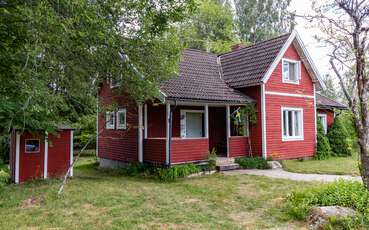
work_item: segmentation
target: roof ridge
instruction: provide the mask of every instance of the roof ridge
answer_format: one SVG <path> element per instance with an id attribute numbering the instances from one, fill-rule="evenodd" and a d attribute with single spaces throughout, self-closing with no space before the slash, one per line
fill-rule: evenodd
<path id="1" fill-rule="evenodd" d="M 265 40 L 257 42 L 245 47 L 240 48 L 236 50 L 233 50 L 223 53 L 216 55 L 219 57 L 223 55 L 225 55 L 231 53 L 236 52 L 247 49 L 252 48 L 257 45 L 258 45 L 275 40 L 288 35 L 288 37 L 293 33 L 291 32 L 287 32 L 289 33 L 285 33 L 280 35 L 276 37 L 275 37 Z"/>

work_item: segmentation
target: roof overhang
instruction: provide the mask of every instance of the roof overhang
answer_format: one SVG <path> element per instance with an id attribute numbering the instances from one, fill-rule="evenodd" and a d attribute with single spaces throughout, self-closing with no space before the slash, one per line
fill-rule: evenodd
<path id="1" fill-rule="evenodd" d="M 325 85 L 313 61 L 301 39 L 297 32 L 297 31 L 294 30 L 291 34 L 290 36 L 285 43 L 275 59 L 266 72 L 261 81 L 264 84 L 268 81 L 270 77 L 285 53 L 292 43 L 294 45 L 297 51 L 300 56 L 302 61 L 306 68 L 309 74 L 312 78 L 313 82 L 317 83 L 318 85 L 317 89 L 325 90 Z"/>

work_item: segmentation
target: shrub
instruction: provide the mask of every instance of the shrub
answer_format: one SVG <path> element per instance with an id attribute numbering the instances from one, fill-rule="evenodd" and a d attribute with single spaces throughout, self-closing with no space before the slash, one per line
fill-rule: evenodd
<path id="1" fill-rule="evenodd" d="M 167 168 L 157 168 L 155 171 L 155 177 L 159 180 L 165 182 L 169 182 L 177 180 L 179 178 L 183 178 L 188 176 L 191 174 L 200 172 L 200 170 L 196 165 L 192 164 L 186 164 L 184 165 L 180 165 L 174 166 Z"/>
<path id="2" fill-rule="evenodd" d="M 126 166 L 119 168 L 119 173 L 124 175 L 134 177 L 134 176 L 138 176 L 146 174 L 150 174 L 149 171 L 150 171 L 150 167 L 144 164 L 136 162 L 130 162 L 132 163 L 128 163 Z"/>
<path id="3" fill-rule="evenodd" d="M 9 173 L 3 170 L 0 170 L 0 188 L 5 185 L 9 182 L 10 177 Z"/>
<path id="4" fill-rule="evenodd" d="M 314 158 L 320 160 L 329 158 L 331 155 L 331 149 L 329 141 L 327 137 L 324 133 L 324 129 L 322 124 L 318 120 L 317 125 L 317 150 Z"/>
<path id="5" fill-rule="evenodd" d="M 338 223 L 333 224 L 346 225 L 350 225 L 352 221 L 357 221 L 363 224 L 369 225 L 369 193 L 360 182 L 346 181 L 341 180 L 333 183 L 322 185 L 318 187 L 303 190 L 303 191 L 294 192 L 287 197 L 287 201 L 285 205 L 286 213 L 294 219 L 302 220 L 306 218 L 310 209 L 315 206 L 340 206 L 352 208 L 360 213 L 358 217 Z"/>
<path id="6" fill-rule="evenodd" d="M 217 157 L 216 153 L 216 149 L 214 148 L 209 152 L 208 157 L 208 163 L 207 168 L 209 171 L 214 170 L 215 170 L 216 166 L 216 157 Z"/>
<path id="7" fill-rule="evenodd" d="M 270 166 L 267 162 L 267 160 L 261 157 L 238 157 L 240 158 L 236 158 L 235 162 L 239 164 L 242 168 L 247 169 L 269 169 L 270 167 Z"/>
<path id="8" fill-rule="evenodd" d="M 352 149 L 350 145 L 350 138 L 340 118 L 340 116 L 336 116 L 338 117 L 335 117 L 334 122 L 330 128 L 327 135 L 333 153 L 337 156 L 348 156 L 352 155 Z"/>
<path id="9" fill-rule="evenodd" d="M 4 162 L 8 162 L 9 158 L 10 144 L 10 136 L 8 135 L 3 135 L 1 136 L 0 137 L 0 161 Z"/>
<path id="10" fill-rule="evenodd" d="M 78 119 L 74 126 L 77 130 L 75 132 L 74 139 L 74 143 L 75 147 L 79 149 L 84 147 L 92 137 L 92 140 L 87 147 L 89 149 L 95 148 L 96 144 L 96 114 L 89 114 L 91 115 L 86 115 L 78 117 Z"/>

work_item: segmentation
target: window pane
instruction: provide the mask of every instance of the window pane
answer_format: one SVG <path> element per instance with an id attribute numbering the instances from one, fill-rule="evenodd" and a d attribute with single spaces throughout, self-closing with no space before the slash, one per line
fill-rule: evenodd
<path id="1" fill-rule="evenodd" d="M 300 136 L 300 111 L 294 111 L 295 117 L 295 136 Z"/>
<path id="2" fill-rule="evenodd" d="M 292 136 L 293 134 L 293 124 L 292 111 L 288 111 L 288 136 Z"/>
<path id="3" fill-rule="evenodd" d="M 120 112 L 119 115 L 119 123 L 120 125 L 124 125 L 125 123 L 125 113 L 124 112 Z"/>
<path id="4" fill-rule="evenodd" d="M 297 64 L 295 63 L 289 63 L 289 79 L 292 81 L 296 81 L 297 79 L 296 75 L 297 71 L 296 73 L 296 68 Z"/>
<path id="5" fill-rule="evenodd" d="M 287 136 L 287 127 L 288 127 L 287 125 L 288 119 L 287 115 L 287 111 L 283 111 L 283 135 L 286 136 Z"/>
<path id="6" fill-rule="evenodd" d="M 283 61 L 283 78 L 287 80 L 289 79 L 289 63 L 285 61 L 284 63 Z"/>
<path id="7" fill-rule="evenodd" d="M 26 140 L 25 147 L 25 151 L 28 152 L 39 152 L 39 140 Z"/>

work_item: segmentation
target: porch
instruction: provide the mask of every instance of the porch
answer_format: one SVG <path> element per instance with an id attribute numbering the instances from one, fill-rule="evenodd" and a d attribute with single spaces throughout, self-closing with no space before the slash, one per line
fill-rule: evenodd
<path id="1" fill-rule="evenodd" d="M 208 154 L 214 147 L 219 157 L 232 158 L 240 156 L 247 156 L 250 150 L 249 143 L 249 124 L 248 119 L 244 119 L 240 124 L 235 124 L 235 115 L 243 105 L 231 104 L 197 104 L 175 103 L 169 103 L 165 104 L 146 104 L 141 106 L 140 119 L 143 124 L 143 136 L 140 140 L 142 147 L 140 157 L 141 161 L 168 165 L 186 163 L 199 163 L 208 159 Z"/>

